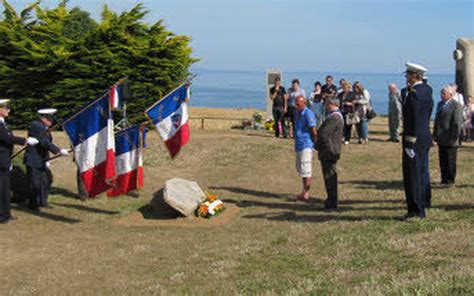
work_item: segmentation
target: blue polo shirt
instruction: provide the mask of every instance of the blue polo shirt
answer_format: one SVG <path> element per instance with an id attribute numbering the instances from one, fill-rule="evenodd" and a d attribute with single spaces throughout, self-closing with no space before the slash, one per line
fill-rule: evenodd
<path id="1" fill-rule="evenodd" d="M 295 116 L 294 120 L 295 130 L 295 151 L 299 152 L 305 149 L 315 147 L 311 135 L 311 129 L 316 127 L 317 121 L 315 116 L 312 111 L 305 107 L 304 111 L 296 111 L 294 116 Z"/>

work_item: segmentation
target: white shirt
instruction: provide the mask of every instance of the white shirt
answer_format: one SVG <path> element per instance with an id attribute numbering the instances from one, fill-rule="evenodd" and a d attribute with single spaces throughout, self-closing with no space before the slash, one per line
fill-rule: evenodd
<path id="1" fill-rule="evenodd" d="M 461 104 L 461 106 L 464 106 L 464 98 L 462 94 L 456 92 L 453 96 L 453 99 L 457 101 L 457 102 Z"/>

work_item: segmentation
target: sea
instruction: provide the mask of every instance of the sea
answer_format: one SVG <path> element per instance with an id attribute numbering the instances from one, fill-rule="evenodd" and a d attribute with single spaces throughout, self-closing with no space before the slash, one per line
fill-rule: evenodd
<path id="1" fill-rule="evenodd" d="M 245 70 L 225 70 L 203 69 L 192 69 L 192 73 L 196 75 L 193 81 L 191 106 L 219 108 L 249 108 L 253 109 L 266 110 L 266 78 L 267 72 L 263 70 L 257 70 L 253 71 Z M 296 78 L 300 80 L 301 86 L 306 92 L 308 96 L 312 92 L 315 81 L 320 81 L 323 85 L 327 74 L 331 74 L 334 78 L 334 82 L 338 85 L 339 80 L 343 78 L 351 82 L 360 81 L 366 89 L 370 92 L 371 96 L 372 104 L 376 112 L 381 115 L 387 114 L 388 100 L 388 84 L 395 83 L 401 89 L 405 84 L 404 73 L 379 74 L 373 73 L 339 73 L 282 71 L 283 85 L 287 88 L 291 85 L 291 80 Z M 439 101 L 441 88 L 447 84 L 452 84 L 455 80 L 454 75 L 436 74 L 429 74 L 428 78 L 429 83 L 433 88 L 433 98 L 435 102 Z"/>

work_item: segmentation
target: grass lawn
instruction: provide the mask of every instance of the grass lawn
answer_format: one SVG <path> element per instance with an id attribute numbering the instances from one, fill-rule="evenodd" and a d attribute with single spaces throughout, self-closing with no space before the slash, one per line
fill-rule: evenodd
<path id="1" fill-rule="evenodd" d="M 448 190 L 436 186 L 440 179 L 436 146 L 431 151 L 431 175 L 433 186 L 433 207 L 424 221 L 403 222 L 396 220 L 406 213 L 401 177 L 401 145 L 384 142 L 388 135 L 382 119 L 377 119 L 369 145 L 352 144 L 344 147 L 339 167 L 340 185 L 340 211 L 327 213 L 322 210 L 325 193 L 319 163 L 315 162 L 311 203 L 307 204 L 293 202 L 300 189 L 300 181 L 295 172 L 293 147 L 291 140 L 275 139 L 268 133 L 212 129 L 202 131 L 196 128 L 192 132 L 192 140 L 175 162 L 171 161 L 154 131 L 150 133 L 145 160 L 145 187 L 136 197 L 102 198 L 82 202 L 75 199 L 75 167 L 70 157 L 57 160 L 51 165 L 55 178 L 51 203 L 54 208 L 35 213 L 15 204 L 14 213 L 19 219 L 0 228 L 0 295 L 34 294 L 63 295 L 114 295 L 187 294 L 210 295 L 255 294 L 318 295 L 474 295 L 474 144 L 465 145 L 459 152 L 457 186 Z M 116 223 L 143 208 L 168 179 L 175 177 L 191 179 L 240 208 L 238 215 L 227 223 L 211 227 L 200 227 L 196 220 L 186 227 L 169 225 L 161 226 L 127 226 Z M 55 133 L 56 141 L 65 145 L 67 141 L 63 133 Z"/>

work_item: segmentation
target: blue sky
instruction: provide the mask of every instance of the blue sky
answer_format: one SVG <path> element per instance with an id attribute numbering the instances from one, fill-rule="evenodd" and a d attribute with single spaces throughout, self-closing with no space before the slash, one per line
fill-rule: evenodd
<path id="1" fill-rule="evenodd" d="M 150 23 L 163 18 L 171 31 L 192 36 L 195 55 L 203 60 L 196 67 L 215 69 L 261 70 L 269 68 L 279 68 L 285 70 L 337 72 L 362 72 L 387 73 L 402 72 L 404 61 L 413 61 L 423 64 L 433 73 L 453 73 L 454 64 L 452 56 L 456 40 L 459 36 L 474 38 L 474 0 L 377 0 L 327 0 L 323 1 L 311 0 L 179 0 L 138 1 L 128 0 L 112 1 L 70 0 L 69 7 L 78 6 L 99 17 L 102 5 L 106 3 L 114 10 L 119 11 L 130 8 L 142 1 L 151 12 L 146 20 Z M 34 0 L 9 0 L 15 7 L 20 8 Z M 53 7 L 58 1 L 43 0 L 43 6 Z"/>

